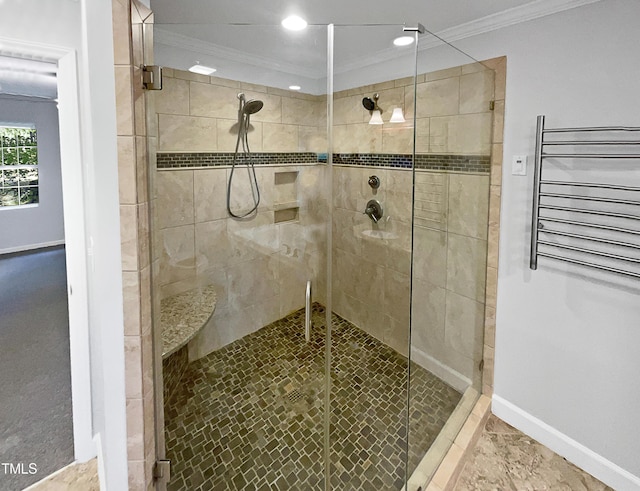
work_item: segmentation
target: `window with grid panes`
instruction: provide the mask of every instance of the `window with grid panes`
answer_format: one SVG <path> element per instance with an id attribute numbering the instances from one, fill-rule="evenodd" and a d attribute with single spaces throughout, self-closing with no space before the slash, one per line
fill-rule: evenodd
<path id="1" fill-rule="evenodd" d="M 29 205 L 33 206 L 39 204 L 37 134 L 35 127 L 22 125 L 9 125 L 0 125 L 0 208 L 25 206 Z"/>

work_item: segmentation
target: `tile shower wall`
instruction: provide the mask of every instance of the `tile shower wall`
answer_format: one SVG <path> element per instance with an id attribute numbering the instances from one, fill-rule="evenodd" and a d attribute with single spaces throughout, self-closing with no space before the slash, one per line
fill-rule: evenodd
<path id="1" fill-rule="evenodd" d="M 415 217 L 412 358 L 461 390 L 479 379 L 478 363 L 482 357 L 487 239 L 487 218 L 489 191 L 489 158 L 492 141 L 492 113 L 488 104 L 494 97 L 493 72 L 476 63 L 417 76 L 416 153 L 434 162 L 467 155 L 483 165 L 465 165 L 465 172 L 440 172 L 417 169 L 415 184 Z M 407 353 L 409 324 L 412 175 L 408 170 L 359 166 L 335 166 L 334 171 L 334 308 L 336 312 L 403 354 Z M 384 153 L 412 154 L 413 78 L 406 78 L 335 93 L 334 122 L 335 153 L 379 154 Z M 379 104 L 383 109 L 383 119 L 387 121 L 394 107 L 403 107 L 408 123 L 401 124 L 368 125 L 369 113 L 361 104 L 362 97 L 380 94 Z M 367 199 L 378 199 L 386 212 L 381 223 L 375 224 L 363 214 Z M 383 185 L 375 192 L 367 184 L 368 175 L 380 176 Z"/>
<path id="2" fill-rule="evenodd" d="M 325 268 L 325 237 L 322 214 L 322 196 L 324 167 L 317 165 L 258 167 L 256 171 L 261 193 L 261 202 L 258 214 L 252 220 L 237 220 L 228 217 L 226 206 L 226 183 L 231 169 L 224 168 L 160 171 L 157 176 L 159 225 L 163 252 L 159 279 L 163 296 L 170 296 L 201 285 L 214 284 L 217 288 L 216 310 L 208 324 L 190 345 L 190 359 L 199 358 L 274 321 L 303 306 L 306 281 L 313 278 L 317 300 L 321 301 L 326 285 L 323 276 Z M 297 220 L 276 222 L 276 215 L 283 204 L 289 206 L 292 201 L 297 202 Z M 239 210 L 240 202 L 251 203 L 251 191 L 247 188 L 233 191 L 232 209 Z"/>
<path id="3" fill-rule="evenodd" d="M 247 99 L 261 99 L 264 103 L 263 109 L 252 116 L 249 137 L 250 149 L 255 152 L 326 152 L 326 97 L 316 96 L 219 78 L 195 74 L 190 72 L 165 68 L 163 72 L 163 89 L 157 99 L 157 107 L 159 130 L 159 152 L 233 152 L 236 144 L 238 109 L 238 93 L 243 92 Z"/>
<path id="4" fill-rule="evenodd" d="M 493 73 L 474 64 L 418 76 L 417 152 L 431 160 L 469 157 L 478 163 L 461 172 L 416 171 L 416 265 L 414 300 L 414 355 L 422 363 L 454 374 L 454 385 L 464 386 L 478 374 L 484 320 L 484 285 L 487 243 L 487 206 L 493 115 L 488 106 L 493 97 Z M 161 281 L 164 296 L 186 290 L 204 277 L 223 286 L 216 327 L 209 326 L 192 347 L 192 355 L 201 356 L 247 332 L 232 328 L 233 319 L 245 318 L 241 325 L 258 327 L 289 311 L 279 303 L 287 297 L 273 288 L 287 288 L 277 256 L 289 247 L 279 238 L 296 224 L 272 225 L 277 203 L 268 196 L 280 167 L 260 167 L 257 174 L 266 192 L 263 211 L 251 225 L 225 219 L 224 199 L 228 168 L 165 170 L 159 173 L 160 217 L 165 253 L 162 263 Z M 412 177 L 410 170 L 355 165 L 334 159 L 334 255 L 334 311 L 406 355 L 409 318 Z M 289 92 L 169 70 L 168 89 L 158 104 L 160 149 L 167 155 L 188 152 L 229 152 L 236 146 L 232 128 L 237 114 L 237 92 L 244 89 L 251 98 L 279 98 L 280 111 L 272 109 L 257 122 L 250 140 L 255 151 L 322 151 L 324 144 L 324 98 L 296 94 L 294 103 Z M 407 78 L 335 93 L 334 112 L 334 152 L 341 154 L 412 154 L 412 124 L 368 126 L 369 113 L 362 107 L 361 98 L 378 91 L 386 120 L 395 106 L 403 107 L 409 121 L 413 113 L 413 79 Z M 239 236 L 255 235 L 251 243 L 272 243 L 271 256 L 244 267 L 274 281 L 262 293 L 281 298 L 275 303 L 241 286 L 246 298 L 229 291 L 230 273 L 239 286 L 244 277 L 249 285 L 252 275 L 231 272 L 227 249 L 236 262 L 256 261 L 255 252 L 237 253 Z M 374 224 L 363 214 L 368 198 L 380 200 L 386 212 L 382 223 Z M 367 184 L 369 174 L 381 177 L 382 187 L 374 192 Z M 272 125 L 286 126 L 289 134 L 279 139 Z M 315 254 L 312 271 L 322 267 L 322 258 Z M 302 226 L 322 223 L 319 215 Z M 298 300 L 288 303 L 292 310 L 302 304 Z M 308 181 L 318 183 L 320 176 L 310 176 Z M 314 166 L 298 166 L 308 173 Z M 296 199 L 308 196 L 301 190 Z"/>
<path id="5" fill-rule="evenodd" d="M 150 14 L 145 7 L 132 0 L 113 0 L 112 4 L 117 115 L 118 163 L 124 314 L 127 438 L 129 489 L 133 491 L 156 489 L 152 471 L 156 460 L 156 446 L 154 424 L 153 351 L 151 310 L 151 268 L 149 226 L 149 196 L 147 184 L 148 157 L 146 133 L 153 130 L 145 125 L 145 106 L 142 88 L 140 67 L 143 63 L 142 20 Z"/>
<path id="6" fill-rule="evenodd" d="M 190 359 L 198 358 L 270 323 L 303 306 L 306 280 L 314 279 L 314 297 L 321 302 L 324 290 L 325 248 L 322 192 L 325 167 L 301 158 L 297 163 L 288 156 L 285 165 L 259 165 L 256 170 L 261 196 L 259 213 L 251 220 L 230 219 L 226 209 L 226 187 L 230 171 L 229 167 L 198 168 L 198 154 L 233 152 L 236 144 L 238 103 L 237 94 L 243 91 L 247 98 L 264 100 L 263 110 L 251 116 L 249 140 L 252 151 L 260 154 L 303 152 L 326 152 L 326 98 L 194 74 L 184 71 L 165 69 L 164 89 L 156 97 L 159 132 L 159 149 L 165 159 L 173 155 L 190 160 L 188 168 L 159 171 L 157 177 L 159 246 L 162 251 L 159 279 L 162 297 L 173 295 L 203 284 L 217 285 L 217 305 L 212 319 L 190 345 Z M 252 201 L 245 167 L 236 169 L 231 206 L 237 212 Z"/>

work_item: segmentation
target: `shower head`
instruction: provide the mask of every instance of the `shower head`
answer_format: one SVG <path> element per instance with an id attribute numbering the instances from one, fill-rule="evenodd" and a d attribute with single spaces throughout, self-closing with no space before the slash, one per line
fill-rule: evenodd
<path id="1" fill-rule="evenodd" d="M 366 110 L 370 111 L 379 110 L 382 112 L 378 105 L 379 93 L 374 93 L 373 98 L 369 97 L 364 97 L 362 100 L 362 104 Z"/>
<path id="2" fill-rule="evenodd" d="M 254 114 L 261 110 L 263 106 L 263 101 L 259 100 L 248 100 L 243 106 L 242 110 L 245 115 L 249 115 Z"/>
<path id="3" fill-rule="evenodd" d="M 370 111 L 374 110 L 375 106 L 375 102 L 369 97 L 365 97 L 362 99 L 362 103 L 365 109 Z"/>

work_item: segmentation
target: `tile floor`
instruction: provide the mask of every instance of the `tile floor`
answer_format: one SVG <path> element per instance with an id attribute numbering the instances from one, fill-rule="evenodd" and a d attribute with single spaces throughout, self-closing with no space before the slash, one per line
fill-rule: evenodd
<path id="1" fill-rule="evenodd" d="M 594 491 L 613 491 L 613 490 L 535 440 L 525 435 L 495 416 L 491 415 L 479 440 L 463 470 L 454 491 L 483 491 L 506 490 L 518 491 L 539 490 Z"/>
<path id="2" fill-rule="evenodd" d="M 189 365 L 177 393 L 165 409 L 168 458 L 172 459 L 172 479 L 168 490 L 204 490 L 245 489 L 260 490 L 323 489 L 324 319 L 324 308 L 315 305 L 313 318 L 314 328 L 311 343 L 305 344 L 303 330 L 304 311 L 298 311 Z M 343 319 L 334 315 L 332 343 L 331 444 L 331 481 L 335 490 L 396 490 L 402 488 L 405 473 L 407 394 L 406 389 L 407 359 Z M 411 471 L 429 447 L 462 396 L 428 372 L 412 364 L 409 466 Z"/>

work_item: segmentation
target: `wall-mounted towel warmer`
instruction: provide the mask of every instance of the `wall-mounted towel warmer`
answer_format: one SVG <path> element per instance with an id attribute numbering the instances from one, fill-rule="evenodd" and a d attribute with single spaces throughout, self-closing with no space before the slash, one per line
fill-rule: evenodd
<path id="1" fill-rule="evenodd" d="M 568 179 L 543 178 L 543 168 L 568 176 L 580 169 L 583 176 L 587 161 L 611 165 L 631 159 L 637 161 L 636 169 L 640 173 L 640 127 L 592 127 L 548 129 L 544 127 L 545 115 L 537 118 L 530 257 L 530 268 L 536 271 L 539 256 L 640 279 L 640 187 L 628 182 L 602 183 Z M 613 172 L 620 177 L 624 172 Z M 634 169 L 633 175 L 638 176 Z"/>

